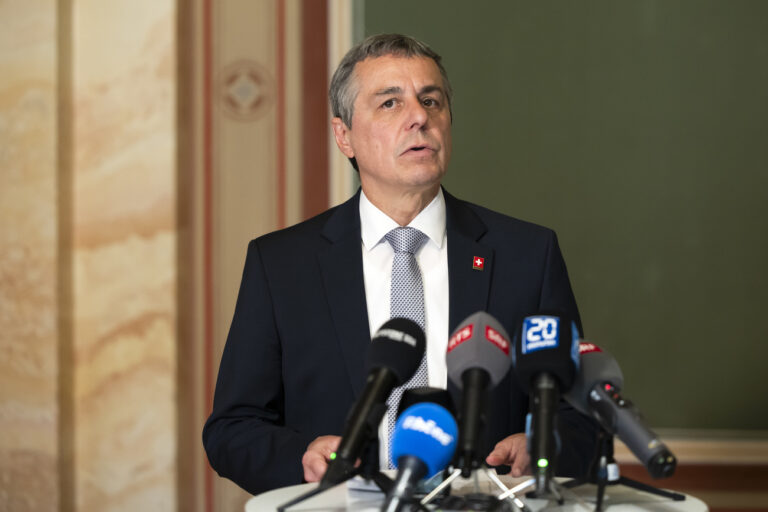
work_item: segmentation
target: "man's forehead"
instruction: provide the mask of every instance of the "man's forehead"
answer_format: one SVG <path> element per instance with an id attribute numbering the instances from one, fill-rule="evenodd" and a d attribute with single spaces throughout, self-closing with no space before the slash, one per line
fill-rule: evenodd
<path id="1" fill-rule="evenodd" d="M 371 93 L 382 90 L 394 88 L 416 80 L 418 88 L 427 87 L 443 89 L 443 81 L 440 71 L 434 60 L 428 57 L 418 56 L 383 55 L 376 57 L 369 57 L 357 63 L 354 70 L 356 79 L 360 91 L 365 90 Z"/>

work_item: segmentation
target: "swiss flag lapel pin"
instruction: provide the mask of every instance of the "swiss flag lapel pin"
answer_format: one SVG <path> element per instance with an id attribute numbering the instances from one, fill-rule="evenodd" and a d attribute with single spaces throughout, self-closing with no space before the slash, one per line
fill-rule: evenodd
<path id="1" fill-rule="evenodd" d="M 481 257 L 477 256 L 473 256 L 473 264 L 472 268 L 475 270 L 484 270 L 484 263 L 485 259 Z"/>

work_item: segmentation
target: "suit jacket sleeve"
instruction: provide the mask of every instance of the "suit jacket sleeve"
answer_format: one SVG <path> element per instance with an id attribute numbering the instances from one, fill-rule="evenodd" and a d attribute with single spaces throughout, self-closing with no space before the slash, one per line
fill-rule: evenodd
<path id="1" fill-rule="evenodd" d="M 563 399 L 561 399 L 558 415 L 558 429 L 562 445 L 557 467 L 557 474 L 567 476 L 581 476 L 587 474 L 596 446 L 597 423 L 575 409 Z M 582 336 L 583 331 L 579 314 L 568 276 L 566 266 L 560 250 L 556 235 L 552 233 L 547 253 L 547 262 L 540 301 L 540 310 L 561 311 L 575 321 Z"/>
<path id="2" fill-rule="evenodd" d="M 303 476 L 301 458 L 311 438 L 284 426 L 284 412 L 281 345 L 274 317 L 272 297 L 256 240 L 249 244 L 240 290 L 233 319 L 220 364 L 212 412 L 204 427 L 203 441 L 211 465 L 219 475 L 230 479 L 249 492 L 256 494 L 267 489 L 300 483 Z"/>

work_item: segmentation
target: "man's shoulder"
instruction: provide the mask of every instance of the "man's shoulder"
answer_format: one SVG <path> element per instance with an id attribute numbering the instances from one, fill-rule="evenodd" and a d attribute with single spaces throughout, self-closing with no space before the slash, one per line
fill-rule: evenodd
<path id="1" fill-rule="evenodd" d="M 357 204 L 358 196 L 356 195 L 346 202 L 328 209 L 310 218 L 293 225 L 267 233 L 251 240 L 250 245 L 258 246 L 260 250 L 295 250 L 308 249 L 319 246 L 325 246 L 336 238 L 356 229 L 359 234 L 359 217 L 357 211 Z"/>
<path id="2" fill-rule="evenodd" d="M 317 215 L 293 225 L 267 233 L 256 238 L 254 241 L 260 244 L 272 244 L 291 243 L 308 238 L 312 238 L 320 234 L 328 220 L 334 212 L 335 208 L 331 208 Z"/>
<path id="3" fill-rule="evenodd" d="M 496 211 L 481 205 L 457 198 L 446 193 L 446 204 L 451 211 L 449 215 L 453 217 L 453 223 L 482 225 L 485 229 L 484 236 L 499 237 L 515 236 L 535 239 L 548 238 L 554 236 L 554 231 L 550 228 Z"/>

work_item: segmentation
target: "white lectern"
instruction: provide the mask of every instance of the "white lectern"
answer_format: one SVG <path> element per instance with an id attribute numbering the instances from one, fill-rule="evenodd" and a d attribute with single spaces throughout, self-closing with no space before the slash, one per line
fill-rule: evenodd
<path id="1" fill-rule="evenodd" d="M 675 501 L 619 485 L 605 487 L 604 510 L 608 512 L 651 511 L 708 512 L 707 504 L 688 494 L 684 501 Z M 286 512 L 311 511 L 324 511 L 377 512 L 384 498 L 383 493 L 370 491 L 348 490 L 346 482 L 291 508 Z M 596 499 L 596 485 L 587 484 L 571 490 L 563 490 L 564 504 L 560 506 L 553 500 L 529 499 L 521 496 L 533 512 L 544 511 L 585 512 L 594 510 Z M 254 497 L 248 501 L 245 508 L 246 512 L 268 512 L 275 511 L 277 507 L 302 493 L 314 488 L 317 484 L 302 484 L 270 491 Z M 452 494 L 464 494 L 476 491 L 496 495 L 500 494 L 499 489 L 489 481 L 481 479 L 478 484 L 471 480 L 457 480 L 453 486 Z M 510 488 L 526 480 L 527 478 L 501 477 L 502 481 Z"/>

